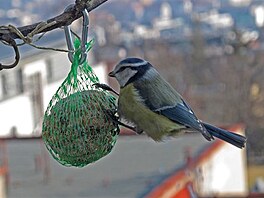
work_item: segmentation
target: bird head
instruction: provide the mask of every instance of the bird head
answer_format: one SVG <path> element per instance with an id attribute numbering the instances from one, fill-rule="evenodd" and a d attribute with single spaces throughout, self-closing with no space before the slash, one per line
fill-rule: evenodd
<path id="1" fill-rule="evenodd" d="M 152 68 L 152 65 L 148 62 L 142 59 L 138 58 L 126 58 L 118 63 L 115 67 L 113 71 L 111 71 L 108 75 L 111 77 L 115 77 L 121 87 L 123 87 L 130 83 L 132 83 L 140 78 L 142 78 L 149 69 Z"/>

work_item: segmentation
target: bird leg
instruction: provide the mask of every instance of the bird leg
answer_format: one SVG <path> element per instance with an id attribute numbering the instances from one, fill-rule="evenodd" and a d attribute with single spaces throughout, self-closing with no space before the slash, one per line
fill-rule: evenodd
<path id="1" fill-rule="evenodd" d="M 129 129 L 130 129 L 138 134 L 144 133 L 143 132 L 143 130 L 139 129 L 136 127 L 131 126 L 124 123 L 120 121 L 119 122 L 119 117 L 115 115 L 114 115 L 113 111 L 112 111 L 110 110 L 105 110 L 105 112 L 111 120 L 113 122 L 116 124 L 120 125 Z M 111 91 L 112 92 L 118 96 L 119 96 L 119 93 L 117 92 L 112 88 L 108 85 L 107 84 L 99 83 L 95 83 L 91 86 L 95 86 L 96 88 L 100 88 L 107 91 Z M 117 111 L 115 110 L 114 110 L 115 113 Z"/>
<path id="2" fill-rule="evenodd" d="M 114 115 L 113 111 L 111 110 L 104 110 L 106 115 L 111 119 L 111 121 L 115 123 L 116 124 L 120 125 L 129 129 L 137 133 L 137 134 L 141 134 L 143 132 L 142 130 L 138 130 L 137 127 L 134 127 L 126 124 L 118 120 L 119 118 L 118 116 Z"/>
<path id="3" fill-rule="evenodd" d="M 119 96 L 119 93 L 117 92 L 112 88 L 108 85 L 107 84 L 99 83 L 95 83 L 91 86 L 95 86 L 96 88 L 100 88 L 107 91 L 111 91 L 112 92 L 118 96 Z"/>

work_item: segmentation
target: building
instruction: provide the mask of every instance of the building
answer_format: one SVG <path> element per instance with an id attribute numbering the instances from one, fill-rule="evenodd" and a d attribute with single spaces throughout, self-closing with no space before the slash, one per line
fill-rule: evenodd
<path id="1" fill-rule="evenodd" d="M 247 174 L 246 155 L 245 150 L 238 149 L 221 141 L 217 140 L 214 143 L 200 151 L 195 157 L 189 157 L 184 165 L 178 168 L 166 177 L 164 178 L 155 186 L 146 193 L 145 197 L 151 198 L 160 197 L 208 197 L 244 197 L 248 195 L 247 180 Z M 244 132 L 244 127 L 241 125 L 235 125 L 228 129 L 234 131 L 240 134 Z"/>
<path id="2" fill-rule="evenodd" d="M 42 50 L 40 51 L 33 49 L 22 49 L 22 58 L 17 67 L 10 70 L 4 70 L 0 72 L 0 119 L 5 120 L 0 127 L 0 136 L 17 135 L 32 135 L 32 133 L 37 132 L 35 135 L 40 135 L 40 130 L 44 112 L 52 96 L 66 77 L 71 65 L 66 53 Z M 58 41 L 56 37 L 63 35 L 63 30 L 61 32 L 49 37 L 49 43 L 46 43 L 47 45 L 59 48 L 66 48 L 64 39 Z M 93 66 L 102 82 L 105 82 L 106 78 L 106 73 L 104 65 L 99 63 L 99 64 Z M 93 61 L 93 56 L 91 52 L 88 59 L 90 64 L 95 64 Z M 5 50 L 2 47 L 0 50 Z M 3 58 L 0 58 L 4 62 Z"/>
<path id="3" fill-rule="evenodd" d="M 163 142 L 157 143 L 144 135 L 132 135 L 119 137 L 116 144 L 110 154 L 92 164 L 82 168 L 64 167 L 53 159 L 46 149 L 42 141 L 28 139 L 23 141 L 15 139 L 6 142 L 9 182 L 8 181 L 9 196 L 14 198 L 21 197 L 63 197 L 67 196 L 79 198 L 84 197 L 104 198 L 115 197 L 161 198 L 162 197 L 204 197 L 244 197 L 248 195 L 245 148 L 241 150 L 219 140 L 211 142 L 206 141 L 199 133 L 191 133 L 167 140 Z M 228 129 L 238 133 L 243 133 L 244 128 L 239 124 Z"/>

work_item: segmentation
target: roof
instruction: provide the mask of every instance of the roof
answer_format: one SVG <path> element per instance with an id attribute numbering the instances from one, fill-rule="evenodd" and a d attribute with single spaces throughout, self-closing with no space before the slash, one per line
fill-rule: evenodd
<path id="1" fill-rule="evenodd" d="M 105 197 L 109 198 L 114 197 L 140 197 L 148 189 L 155 184 L 160 181 L 174 170 L 185 162 L 184 152 L 187 147 L 192 149 L 194 154 L 203 147 L 210 144 L 199 134 L 190 134 L 171 139 L 160 143 L 156 143 L 152 140 L 144 135 L 136 136 L 120 136 L 113 150 L 109 155 L 94 163 L 83 168 L 74 168 L 64 167 L 57 162 L 48 154 L 48 164 L 50 164 L 50 179 L 47 184 L 43 185 L 43 172 L 35 172 L 34 167 L 34 159 L 44 151 L 47 152 L 42 143 L 37 141 L 21 141 L 17 140 L 8 142 L 7 150 L 9 157 L 10 178 L 11 182 L 9 190 L 9 195 L 14 198 L 19 197 L 37 198 L 52 197 L 73 197 L 77 198 L 82 197 Z"/>
<path id="2" fill-rule="evenodd" d="M 193 183 L 197 182 L 197 177 L 191 172 L 196 172 L 198 167 L 201 167 L 201 164 L 209 160 L 213 156 L 217 154 L 221 147 L 228 144 L 220 139 L 216 139 L 212 144 L 204 146 L 198 151 L 197 151 L 195 156 L 190 157 L 188 161 L 183 165 L 178 167 L 170 173 L 165 176 L 158 182 L 144 192 L 142 197 L 152 198 L 159 197 L 177 197 L 183 194 L 188 198 L 192 193 L 196 194 L 196 193 L 192 186 Z M 242 124 L 235 124 L 227 128 L 231 131 L 237 133 L 244 133 L 246 127 Z M 210 173 L 210 182 L 212 182 L 213 175 L 214 174 Z M 239 193 L 235 192 L 234 193 L 237 198 Z M 217 192 L 221 194 L 225 192 Z M 228 145 L 233 148 L 235 148 L 231 145 Z M 232 175 L 236 175 L 233 173 L 232 171 Z M 202 173 L 205 175 L 207 173 Z M 220 196 L 219 194 L 215 196 Z M 205 179 L 203 176 L 203 180 Z M 238 150 L 243 151 L 244 150 Z"/>
<path id="3" fill-rule="evenodd" d="M 35 45 L 39 46 L 58 48 L 62 48 L 67 49 L 63 46 L 66 46 L 66 43 L 63 30 L 56 30 L 58 31 L 53 31 L 48 33 L 37 42 L 34 42 Z M 19 47 L 19 51 L 22 59 L 28 58 L 32 58 L 32 56 L 49 52 L 54 53 L 52 50 L 40 50 L 25 44 L 25 45 Z M 13 61 L 14 61 L 14 57 L 15 55 L 12 47 L 6 46 L 4 44 L 0 43 L 0 62 Z M 37 39 L 38 36 L 35 36 L 34 39 Z M 20 43 L 22 42 L 17 42 Z"/>
<path id="4" fill-rule="evenodd" d="M 63 12 L 64 6 L 73 3 L 69 0 L 63 0 L 63 4 L 62 1 L 58 5 L 58 1 L 37 0 L 30 0 L 10 1 L 0 0 L 0 25 L 5 25 L 10 24 L 14 25 L 18 27 L 26 25 L 31 24 L 44 20 L 46 20 L 59 14 Z M 65 42 L 63 30 L 58 31 L 53 31 L 45 36 L 38 42 L 36 44 L 40 46 L 57 47 L 62 45 L 62 40 L 65 46 Z M 0 62 L 12 61 L 14 56 L 14 52 L 12 48 L 8 49 L 10 47 L 3 45 L 0 41 Z M 32 47 L 26 45 L 18 48 L 21 54 L 21 58 L 23 58 L 44 52 L 40 50 L 37 50 Z M 18 44 L 22 42 L 17 40 Z M 35 39 L 38 37 L 36 36 L 33 38 Z M 44 5 L 46 9 L 43 9 Z"/>

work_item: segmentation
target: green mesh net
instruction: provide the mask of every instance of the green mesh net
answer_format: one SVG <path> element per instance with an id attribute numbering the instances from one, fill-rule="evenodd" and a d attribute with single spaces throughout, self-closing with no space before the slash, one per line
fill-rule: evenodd
<path id="1" fill-rule="evenodd" d="M 93 73 L 92 68 L 88 65 L 87 61 L 80 65 L 79 62 L 81 54 L 80 50 L 77 50 L 74 55 L 74 59 L 69 74 L 53 96 L 48 106 L 44 116 L 42 131 L 42 137 L 47 148 L 53 157 L 60 163 L 66 166 L 73 166 L 82 167 L 97 160 L 110 153 L 116 141 L 119 131 L 118 126 L 112 122 L 106 114 L 105 110 L 115 111 L 115 98 L 107 92 L 91 85 L 95 83 L 99 83 L 97 76 Z M 76 39 L 75 44 L 75 49 L 79 49 L 80 45 L 80 41 Z M 87 45 L 87 51 L 91 49 L 92 44 L 91 40 Z"/>

